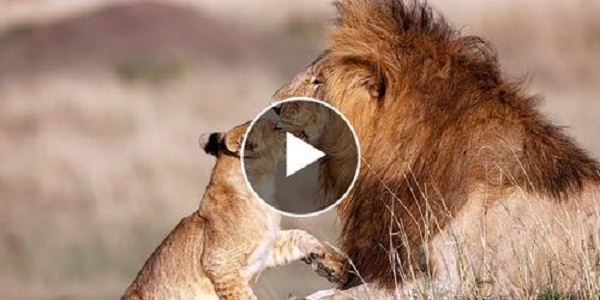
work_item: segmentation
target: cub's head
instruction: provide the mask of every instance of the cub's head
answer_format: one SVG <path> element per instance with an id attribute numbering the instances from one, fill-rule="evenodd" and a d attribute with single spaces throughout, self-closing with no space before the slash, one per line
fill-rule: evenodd
<path id="1" fill-rule="evenodd" d="M 247 186 L 242 173 L 241 155 L 244 155 L 244 166 L 247 178 L 251 183 L 256 193 L 263 198 L 273 196 L 275 189 L 276 171 L 282 164 L 285 148 L 285 134 L 278 128 L 276 120 L 260 120 L 255 123 L 244 145 L 244 138 L 250 124 L 246 123 L 235 127 L 226 133 L 217 133 L 203 134 L 199 140 L 200 147 L 208 154 L 215 156 L 217 160 L 211 179 L 211 184 L 223 184 L 234 187 L 235 191 L 247 191 Z"/>
<path id="2" fill-rule="evenodd" d="M 199 141 L 200 148 L 209 154 L 218 158 L 223 155 L 236 157 L 240 157 L 240 151 L 243 143 L 243 139 L 247 129 L 248 125 L 246 122 L 245 124 L 239 125 L 227 132 L 221 132 L 205 133 L 200 136 Z"/>
<path id="3" fill-rule="evenodd" d="M 239 162 L 242 152 L 245 158 L 246 168 L 259 172 L 268 173 L 273 164 L 279 162 L 283 156 L 285 138 L 284 134 L 277 125 L 277 121 L 262 119 L 256 122 L 252 130 L 253 134 L 249 134 L 243 152 L 244 138 L 250 124 L 249 122 L 237 126 L 226 132 L 205 133 L 199 137 L 199 145 L 206 153 L 216 157 L 219 162 L 231 158 Z M 238 167 L 240 163 L 235 163 Z"/>

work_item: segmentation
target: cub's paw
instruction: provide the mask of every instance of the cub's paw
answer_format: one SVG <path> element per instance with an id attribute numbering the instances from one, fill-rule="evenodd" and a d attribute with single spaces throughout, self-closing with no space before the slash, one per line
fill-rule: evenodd
<path id="1" fill-rule="evenodd" d="M 327 247 L 320 242 L 317 238 L 301 230 L 294 230 L 294 235 L 297 240 L 297 244 L 303 256 L 301 259 L 306 263 L 311 265 L 317 274 L 328 279 L 331 283 L 342 284 L 346 282 L 348 278 L 347 269 L 347 259 L 333 248 Z"/>
<path id="2" fill-rule="evenodd" d="M 302 260 L 311 265 L 313 269 L 319 276 L 324 277 L 330 282 L 340 285 L 344 284 L 348 280 L 347 263 L 347 258 L 331 249 L 324 248 L 326 250 L 318 255 L 314 253 Z"/>

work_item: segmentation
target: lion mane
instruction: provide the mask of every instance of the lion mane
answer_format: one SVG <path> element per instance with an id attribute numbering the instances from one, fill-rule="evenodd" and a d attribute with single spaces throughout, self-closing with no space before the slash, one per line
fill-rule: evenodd
<path id="1" fill-rule="evenodd" d="M 453 28 L 427 5 L 416 1 L 378 0 L 346 0 L 336 2 L 338 17 L 329 31 L 328 47 L 307 69 L 275 94 L 275 98 L 294 96 L 313 96 L 329 102 L 340 109 L 354 125 L 361 143 L 362 165 L 360 176 L 350 196 L 337 208 L 343 227 L 340 239 L 342 250 L 350 257 L 360 276 L 352 274 L 343 288 L 348 288 L 366 281 L 391 289 L 409 279 L 401 274 L 432 272 L 427 256 L 426 242 L 445 228 L 462 209 L 474 189 L 485 186 L 490 203 L 503 198 L 508 189 L 516 188 L 543 201 L 568 202 L 583 191 L 586 185 L 600 183 L 598 164 L 557 127 L 547 120 L 537 109 L 538 97 L 528 95 L 520 83 L 507 80 L 502 76 L 495 51 L 489 43 L 476 36 L 465 36 Z"/>

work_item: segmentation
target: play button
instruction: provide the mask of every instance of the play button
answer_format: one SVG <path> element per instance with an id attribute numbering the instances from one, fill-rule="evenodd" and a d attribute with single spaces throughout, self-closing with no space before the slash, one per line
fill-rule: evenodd
<path id="1" fill-rule="evenodd" d="M 317 149 L 311 145 L 296 137 L 292 134 L 286 131 L 286 147 L 287 151 L 286 156 L 286 176 L 288 177 L 294 174 L 308 165 L 312 163 L 325 156 L 325 153 Z"/>
<path id="2" fill-rule="evenodd" d="M 283 214 L 290 216 L 311 216 L 332 208 L 348 195 L 358 175 L 360 160 L 360 152 L 358 140 L 352 126 L 340 112 L 326 103 L 312 98 L 291 98 L 273 104 L 262 111 L 251 123 L 244 138 L 241 154 L 242 168 L 247 182 L 252 191 L 267 204 Z"/>

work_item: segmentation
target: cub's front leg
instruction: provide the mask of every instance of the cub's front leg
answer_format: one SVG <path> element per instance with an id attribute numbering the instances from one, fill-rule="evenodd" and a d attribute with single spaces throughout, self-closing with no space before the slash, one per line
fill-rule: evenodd
<path id="1" fill-rule="evenodd" d="M 311 264 L 317 273 L 332 282 L 340 284 L 345 282 L 346 278 L 346 259 L 337 253 L 332 249 L 325 246 L 315 237 L 303 230 L 281 230 L 268 259 L 266 265 L 267 268 L 280 266 L 288 264 L 293 261 L 302 260 L 309 264 Z"/>

